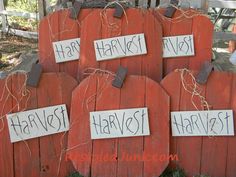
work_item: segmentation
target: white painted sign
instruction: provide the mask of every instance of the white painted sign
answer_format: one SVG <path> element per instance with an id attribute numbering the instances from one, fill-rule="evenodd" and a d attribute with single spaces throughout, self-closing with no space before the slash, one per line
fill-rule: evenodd
<path id="1" fill-rule="evenodd" d="M 147 108 L 136 108 L 132 109 L 112 110 L 104 111 L 90 112 L 90 122 L 91 138 L 94 139 L 112 138 L 119 137 L 143 136 L 150 135 L 149 125 L 148 118 L 148 112 Z"/>
<path id="2" fill-rule="evenodd" d="M 147 52 L 144 34 L 142 33 L 143 34 L 138 34 L 123 36 L 99 40 L 95 40 L 94 43 L 95 52 L 97 61 L 99 61 L 123 57 L 140 55 L 147 54 Z"/>
<path id="3" fill-rule="evenodd" d="M 233 136 L 234 134 L 234 130 L 233 111 L 231 110 L 215 110 L 211 111 L 193 111 L 175 112 L 171 112 L 172 136 Z"/>
<path id="4" fill-rule="evenodd" d="M 78 60 L 80 55 L 80 38 L 77 38 L 73 39 L 65 40 L 61 41 L 53 42 L 54 55 L 55 55 L 56 63 L 66 62 L 69 61 Z"/>
<path id="5" fill-rule="evenodd" d="M 29 139 L 57 133 L 62 132 L 69 130 L 69 124 L 67 112 L 66 107 L 66 105 L 56 105 L 58 106 L 54 106 L 43 108 L 16 113 L 10 114 L 7 115 L 7 119 L 9 130 L 11 142 L 16 142 Z"/>
<path id="6" fill-rule="evenodd" d="M 180 35 L 182 36 L 177 36 L 163 37 L 163 58 L 174 57 L 188 56 L 192 56 L 195 54 L 194 51 L 194 40 L 193 35 Z"/>

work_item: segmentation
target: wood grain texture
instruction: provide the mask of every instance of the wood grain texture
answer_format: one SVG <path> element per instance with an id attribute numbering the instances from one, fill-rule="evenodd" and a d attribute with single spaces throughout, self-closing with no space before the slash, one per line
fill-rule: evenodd
<path id="1" fill-rule="evenodd" d="M 171 144 L 171 150 L 171 154 L 176 153 L 180 160 L 174 164 L 179 166 L 185 170 L 188 176 L 192 176 L 198 174 L 205 174 L 211 176 L 221 177 L 224 176 L 231 177 L 236 176 L 232 169 L 235 169 L 235 159 L 234 157 L 235 153 L 233 150 L 236 146 L 235 142 L 235 137 L 171 137 L 171 142 L 176 142 Z M 216 110 L 225 109 L 233 109 L 235 113 L 235 99 L 234 92 L 235 74 L 216 72 L 212 72 L 210 76 L 206 85 L 200 87 L 202 91 L 202 95 L 206 97 L 206 102 L 207 100 L 211 108 Z M 182 111 L 195 110 L 191 102 L 191 95 L 184 90 L 182 86 L 179 72 L 172 72 L 160 83 L 170 96 L 172 105 L 171 106 L 171 111 Z M 200 101 L 195 97 L 195 102 L 198 107 L 200 107 Z M 220 79 L 223 82 L 219 82 Z M 192 80 L 188 80 L 189 82 Z"/>
<path id="2" fill-rule="evenodd" d="M 14 154 L 13 146 L 10 141 L 9 131 L 8 130 L 7 126 L 7 121 L 5 115 L 8 113 L 12 111 L 12 98 L 10 97 L 8 97 L 8 92 L 7 94 L 6 89 L 4 92 L 5 80 L 0 80 L 0 91 L 3 99 L 0 101 L 1 113 L 1 118 L 0 125 L 1 129 L 0 136 L 0 158 L 0 176 L 14 176 Z M 12 79 L 11 81 L 11 77 L 8 83 L 8 86 L 11 92 Z"/>
<path id="3" fill-rule="evenodd" d="M 81 10 L 80 14 L 77 20 L 74 20 L 69 17 L 70 15 L 70 11 L 71 10 L 67 9 L 65 10 L 61 10 L 53 13 L 45 17 L 40 21 L 39 30 L 39 60 L 43 67 L 44 72 L 65 72 L 72 76 L 72 77 L 77 78 L 78 76 L 78 70 L 79 60 L 72 61 L 58 64 L 55 61 L 54 50 L 53 52 L 52 42 L 69 39 L 78 38 L 80 37 L 81 25 L 83 21 L 89 14 L 91 10 L 87 9 L 85 10 Z"/>
<path id="4" fill-rule="evenodd" d="M 11 143 L 6 120 L 4 117 L 4 128 L 0 135 L 1 139 L 0 148 L 0 176 L 19 177 L 31 176 L 32 177 L 51 176 L 64 177 L 74 170 L 72 164 L 65 159 L 65 154 L 62 155 L 61 166 L 59 172 L 60 172 L 57 176 L 58 166 L 60 161 L 61 145 L 61 138 L 63 133 L 28 140 L 24 142 Z M 5 80 L 0 80 L 0 91 L 4 94 L 0 103 L 2 110 L 2 116 L 10 112 L 19 112 L 25 110 L 29 110 L 48 106 L 56 104 L 65 103 L 70 110 L 71 94 L 77 84 L 76 80 L 64 73 L 57 74 L 55 73 L 43 73 L 38 88 L 27 88 L 30 92 L 30 98 L 28 94 L 22 97 L 22 87 L 25 82 L 25 76 L 21 74 L 15 74 L 9 78 L 8 86 L 14 97 L 9 96 L 7 100 L 8 91 L 4 92 Z M 67 136 L 64 137 L 62 143 L 63 148 L 66 148 L 67 144 Z"/>
<path id="5" fill-rule="evenodd" d="M 213 25 L 209 18 L 197 14 L 198 12 L 193 10 L 184 12 L 187 13 L 188 18 L 185 17 L 180 10 L 177 10 L 174 15 L 173 20 L 162 17 L 166 9 L 157 9 L 153 11 L 154 16 L 159 20 L 162 25 L 163 33 L 163 37 L 172 36 L 183 35 L 187 35 L 194 34 L 195 56 L 187 57 L 167 58 L 163 60 L 164 66 L 164 76 L 178 68 L 185 68 L 195 70 L 200 70 L 201 64 L 205 61 L 211 61 L 212 55 L 212 51 Z M 204 28 L 201 27 L 204 26 Z"/>
<path id="6" fill-rule="evenodd" d="M 165 154 L 169 155 L 169 97 L 161 87 L 155 81 L 143 76 L 128 76 L 121 90 L 112 86 L 112 76 L 105 74 L 95 74 L 84 79 L 81 83 L 73 92 L 71 114 L 71 128 L 69 132 L 68 148 L 67 157 L 72 160 L 75 167 L 84 177 L 91 176 L 102 177 L 106 176 L 127 177 L 142 177 L 147 176 L 151 177 L 158 176 L 161 174 L 168 164 L 168 160 L 164 161 L 152 161 L 138 160 L 137 157 L 141 156 L 145 153 L 151 157 L 156 154 Z M 149 113 L 149 118 L 151 135 L 147 137 L 143 137 L 117 138 L 101 140 L 91 140 L 90 133 L 89 116 L 89 112 L 93 111 L 117 109 L 124 109 L 142 107 L 144 107 L 148 107 Z M 98 154 L 105 158 L 105 155 L 114 157 L 107 160 L 100 161 L 96 161 L 96 155 Z M 132 88 L 135 84 L 135 89 Z"/>
<path id="7" fill-rule="evenodd" d="M 113 72 L 116 72 L 118 66 L 116 65 L 120 64 L 128 67 L 128 74 L 141 74 L 147 76 L 156 81 L 160 81 L 162 77 L 162 71 L 161 36 L 162 32 L 160 23 L 154 18 L 151 11 L 147 10 L 134 9 L 132 8 L 126 10 L 126 14 L 120 19 L 115 18 L 111 15 L 114 13 L 114 9 L 109 9 L 109 8 L 104 11 L 100 9 L 94 9 L 92 13 L 87 17 L 83 23 L 83 27 L 81 31 L 81 57 L 79 69 L 82 71 L 89 67 L 106 69 Z M 97 62 L 96 60 L 93 42 L 95 40 L 119 36 L 123 36 L 131 34 L 136 34 L 140 33 L 145 33 L 146 44 L 148 48 L 148 55 L 119 58 L 109 61 Z M 79 74 L 83 77 L 83 73 Z"/>
<path id="8" fill-rule="evenodd" d="M 40 171 L 39 142 L 39 138 L 35 138 L 33 139 L 12 144 L 13 147 L 14 145 L 14 165 L 15 177 L 20 177 L 31 176 L 35 177 L 40 176 Z M 30 93 L 26 93 L 28 94 L 22 98 L 22 85 L 24 84 L 25 80 L 25 76 L 21 74 L 17 74 L 12 77 L 13 84 L 12 85 L 12 92 L 17 99 L 17 100 L 21 100 L 19 103 L 19 109 L 17 105 L 13 111 L 18 112 L 26 110 L 33 109 L 37 108 L 37 93 L 35 88 L 29 88 Z M 18 104 L 17 103 L 14 99 L 13 102 L 13 107 Z M 20 99 L 23 98 L 22 100 Z"/>
<path id="9" fill-rule="evenodd" d="M 66 162 L 64 152 L 62 155 L 63 149 L 67 148 L 64 142 L 66 137 L 65 133 L 59 133 L 51 136 L 40 137 L 40 152 L 41 172 L 41 176 L 47 177 L 56 176 L 63 177 L 68 175 L 70 168 L 68 162 Z M 57 74 L 53 73 L 49 73 L 42 76 L 39 84 L 39 88 L 37 89 L 38 103 L 38 107 L 43 107 L 62 104 L 70 102 L 71 96 L 72 91 L 77 84 L 72 77 L 65 77 L 65 73 L 61 73 Z M 70 89 L 67 85 L 67 89 L 62 89 L 64 84 L 61 84 L 69 81 L 72 83 Z M 62 97 L 63 93 L 67 95 L 67 97 Z M 67 103 L 67 108 L 71 108 L 70 107 Z"/>

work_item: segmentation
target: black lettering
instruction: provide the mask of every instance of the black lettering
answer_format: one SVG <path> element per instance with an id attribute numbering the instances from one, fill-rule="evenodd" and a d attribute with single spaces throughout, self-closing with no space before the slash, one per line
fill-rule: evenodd
<path id="1" fill-rule="evenodd" d="M 180 114 L 181 120 L 180 118 L 181 122 L 181 125 L 183 134 L 185 134 L 185 129 L 184 128 L 186 127 L 184 127 L 182 114 Z"/>
<path id="2" fill-rule="evenodd" d="M 178 53 L 178 47 L 175 47 L 178 46 L 178 38 L 176 38 L 176 42 L 176 46 L 173 45 L 172 41 L 169 37 L 168 39 L 170 44 L 172 48 L 174 53 L 177 55 Z"/>
<path id="3" fill-rule="evenodd" d="M 103 133 L 102 130 L 101 120 L 101 116 L 99 114 L 99 123 L 96 123 L 95 118 L 95 116 L 93 116 L 93 124 L 95 128 L 97 135 L 98 133 L 98 127 L 100 130 L 101 135 Z"/>
<path id="4" fill-rule="evenodd" d="M 29 116 L 28 114 L 28 118 L 31 128 L 33 128 L 33 124 L 31 123 L 35 123 L 34 124 L 38 129 L 38 126 L 35 120 L 35 115 L 34 114 L 30 114 Z"/>
<path id="5" fill-rule="evenodd" d="M 219 112 L 218 115 L 219 121 L 220 119 L 221 128 L 220 132 L 222 132 L 224 128 L 224 124 L 222 119 L 221 119 L 220 115 L 224 113 L 223 112 Z"/>
<path id="6" fill-rule="evenodd" d="M 193 130 L 191 122 L 189 119 L 184 119 L 184 121 L 187 121 L 186 130 L 187 133 L 192 134 L 193 134 Z"/>
<path id="7" fill-rule="evenodd" d="M 103 46 L 100 47 L 97 41 L 96 44 L 96 49 L 98 52 L 100 56 L 101 57 L 105 55 L 104 53 L 105 51 L 104 44 L 102 40 L 101 42 L 101 45 Z"/>
<path id="8" fill-rule="evenodd" d="M 186 43 L 183 42 L 181 42 L 178 44 L 179 50 L 184 52 L 184 50 L 183 50 L 185 45 L 184 44 Z M 188 45 L 188 44 L 187 43 L 187 45 Z"/>
<path id="9" fill-rule="evenodd" d="M 136 121 L 137 125 L 137 128 L 135 133 L 133 134 L 136 135 L 139 130 L 139 122 L 136 116 L 137 113 L 139 113 L 139 111 L 136 111 L 133 116 Z"/>
<path id="10" fill-rule="evenodd" d="M 77 52 L 80 52 L 80 43 L 77 39 L 76 42 L 78 46 L 78 48 L 76 48 Z"/>
<path id="11" fill-rule="evenodd" d="M 192 40 L 191 36 L 188 37 L 189 41 L 188 39 L 189 42 L 186 42 L 184 38 L 184 40 L 187 44 L 188 43 L 189 48 L 192 54 L 193 51 Z"/>
<path id="12" fill-rule="evenodd" d="M 95 120 L 95 116 L 93 116 L 93 123 L 92 124 L 94 125 L 96 132 L 97 135 L 98 133 L 97 125 L 98 126 L 100 125 L 98 124 L 97 124 Z"/>
<path id="13" fill-rule="evenodd" d="M 138 36 L 138 41 L 139 45 L 140 53 L 142 53 L 142 47 L 141 42 L 141 38 L 142 37 Z"/>
<path id="14" fill-rule="evenodd" d="M 168 43 L 168 39 L 163 39 L 163 45 L 164 49 L 168 49 L 166 50 L 170 51 Z"/>
<path id="15" fill-rule="evenodd" d="M 131 117 L 129 117 L 126 121 L 126 126 L 127 130 L 131 132 L 132 133 L 134 133 L 129 127 L 132 122 L 133 118 Z"/>
<path id="16" fill-rule="evenodd" d="M 49 115 L 48 117 L 47 115 L 47 122 L 49 126 L 55 129 L 55 127 L 53 125 L 53 120 L 54 116 L 53 115 Z M 59 131 L 60 127 L 59 129 L 56 131 Z"/>
<path id="17" fill-rule="evenodd" d="M 190 117 L 193 129 L 194 131 L 195 127 L 196 126 L 199 132 L 201 132 L 197 122 L 198 122 L 198 116 L 196 115 L 191 115 Z M 195 117 L 195 120 L 192 119 Z"/>
<path id="18" fill-rule="evenodd" d="M 123 113 L 122 124 L 120 124 L 120 122 L 116 113 L 114 113 L 117 121 L 118 123 L 119 129 L 122 135 L 123 135 L 124 119 L 125 117 L 125 112 Z M 122 125 L 122 126 L 121 127 L 121 125 Z"/>
<path id="19" fill-rule="evenodd" d="M 30 134 L 29 125 L 27 121 L 22 121 L 22 126 L 24 122 L 25 124 L 25 125 L 23 129 L 23 132 L 26 134 Z"/>
<path id="20" fill-rule="evenodd" d="M 37 113 L 36 111 L 35 114 L 37 117 L 40 123 L 45 130 L 46 131 L 48 131 L 46 119 L 46 115 L 45 110 L 43 110 L 44 122 L 44 124 Z"/>
<path id="21" fill-rule="evenodd" d="M 124 45 L 125 47 L 123 48 L 118 38 L 117 41 L 121 49 L 125 56 L 127 53 L 126 48 L 126 38 L 124 38 Z"/>
<path id="22" fill-rule="evenodd" d="M 56 51 L 60 59 L 61 58 L 65 58 L 65 53 L 63 49 L 63 47 L 64 46 L 60 45 L 60 50 L 57 45 L 56 43 L 55 47 L 56 45 Z M 62 57 L 61 55 L 62 53 Z"/>
<path id="23" fill-rule="evenodd" d="M 138 47 L 134 41 L 137 36 L 133 36 L 131 42 L 130 40 L 127 44 L 127 48 L 129 52 L 134 53 L 138 53 Z M 136 49 L 136 51 L 132 51 L 131 49 L 133 45 Z M 133 50 L 134 50 L 134 49 L 133 48 Z"/>
<path id="24" fill-rule="evenodd" d="M 115 40 L 111 40 L 111 46 L 113 53 L 116 53 L 114 52 L 119 53 L 118 49 L 117 48 L 117 41 Z"/>
<path id="25" fill-rule="evenodd" d="M 114 125 L 115 129 L 117 129 L 115 122 L 114 124 L 115 118 L 115 116 L 113 115 L 109 115 L 109 120 L 110 126 L 112 129 Z"/>
<path id="26" fill-rule="evenodd" d="M 229 119 L 230 115 L 229 117 L 228 112 L 226 112 L 226 117 L 225 118 L 226 122 L 227 134 L 229 134 Z"/>
<path id="27" fill-rule="evenodd" d="M 110 134 L 109 122 L 105 119 L 103 119 L 103 123 L 104 121 L 106 125 L 103 127 L 103 132 L 106 134 Z"/>
<path id="28" fill-rule="evenodd" d="M 75 51 L 79 52 L 79 51 L 76 46 L 78 44 L 76 42 L 72 42 L 71 45 L 72 51 L 75 52 Z"/>
<path id="29" fill-rule="evenodd" d="M 67 55 L 68 57 L 72 57 L 73 55 L 71 48 L 68 46 L 64 48 L 68 49 L 67 50 Z"/>
<path id="30" fill-rule="evenodd" d="M 186 45 L 186 49 L 185 53 L 187 54 L 188 53 L 190 48 L 192 47 L 189 46 L 189 42 L 190 42 L 190 46 L 191 44 L 191 37 L 190 36 L 188 37 L 184 37 L 184 40 L 183 38 L 185 45 L 186 43 L 185 47 Z M 188 43 L 187 39 L 189 39 L 190 40 Z M 192 52 L 192 49 L 191 50 Z"/>
<path id="31" fill-rule="evenodd" d="M 218 134 L 214 131 L 214 127 L 216 122 L 216 118 L 212 118 L 211 120 L 210 118 L 210 123 L 212 126 L 211 125 L 210 131 L 211 131 L 216 134 Z M 211 123 L 213 121 L 212 125 Z"/>
<path id="32" fill-rule="evenodd" d="M 66 110 L 62 107 L 61 108 L 61 113 L 64 126 L 65 129 L 66 127 L 66 121 L 65 114 Z M 55 111 L 54 112 L 55 116 L 60 120 L 60 118 L 58 117 Z M 60 121 L 60 122 L 61 122 L 62 121 Z"/>
<path id="33" fill-rule="evenodd" d="M 179 135 L 180 133 L 179 124 L 177 122 L 176 116 L 174 114 L 174 119 L 173 123 L 176 127 L 178 131 Z"/>
<path id="34" fill-rule="evenodd" d="M 57 131 L 59 131 L 62 125 L 61 126 L 62 123 L 61 122 L 63 121 L 64 127 L 65 129 L 66 127 L 65 117 L 64 113 L 65 111 L 61 105 L 61 111 L 60 112 L 62 116 L 62 121 L 61 120 L 59 116 L 57 114 L 57 110 L 59 110 L 57 107 L 54 111 L 54 116 L 58 119 L 58 123 L 59 123 Z"/>
<path id="35" fill-rule="evenodd" d="M 145 110 L 142 110 L 142 116 L 141 114 L 142 120 L 142 135 L 144 132 L 144 116 L 146 115 Z"/>
<path id="36" fill-rule="evenodd" d="M 205 126 L 204 124 L 200 113 L 198 113 L 198 116 L 201 122 L 201 124 L 206 134 L 208 134 L 209 125 L 208 124 L 208 113 L 206 113 L 206 121 L 207 125 Z"/>
<path id="37" fill-rule="evenodd" d="M 11 119 L 11 125 L 13 128 L 17 136 L 18 135 L 19 135 L 16 129 L 16 127 L 19 127 L 20 129 L 21 134 L 22 132 L 22 126 L 19 120 L 19 118 L 16 114 L 17 122 L 18 123 L 14 123 L 11 117 L 10 121 Z"/>
<path id="38" fill-rule="evenodd" d="M 105 55 L 108 56 L 112 56 L 113 55 L 111 46 L 108 44 L 107 44 L 104 46 L 108 48 L 105 50 Z"/>

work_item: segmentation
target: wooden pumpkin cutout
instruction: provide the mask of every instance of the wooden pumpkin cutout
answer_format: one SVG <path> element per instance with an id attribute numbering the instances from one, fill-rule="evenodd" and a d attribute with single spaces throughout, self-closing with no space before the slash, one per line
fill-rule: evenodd
<path id="1" fill-rule="evenodd" d="M 6 117 L 2 117 L 4 121 L 4 128 L 0 133 L 0 137 L 1 141 L 0 146 L 0 176 L 4 176 L 27 177 L 25 176 L 37 177 L 41 176 L 48 177 L 56 176 L 60 177 L 64 177 L 70 174 L 74 170 L 72 164 L 65 160 L 65 153 L 63 153 L 64 148 L 66 148 L 67 135 L 63 133 L 46 136 L 18 142 L 13 144 L 10 140 Z M 27 89 L 31 92 L 24 92 L 23 87 L 26 77 L 21 74 L 17 74 L 9 78 L 7 85 L 14 96 L 9 96 L 8 91 L 4 90 L 5 84 L 5 80 L 0 80 L 0 88 L 3 98 L 0 102 L 1 111 L 3 110 L 1 117 L 10 112 L 17 112 L 45 107 L 62 104 L 66 104 L 68 109 L 70 109 L 71 96 L 72 90 L 76 87 L 77 83 L 73 78 L 64 73 L 44 73 L 41 77 L 38 87 L 34 88 L 28 87 Z M 1 120 L 0 126 L 3 126 L 2 122 Z M 18 105 L 16 100 L 18 100 L 19 106 Z"/>
<path id="2" fill-rule="evenodd" d="M 147 10 L 139 9 L 135 9 L 131 8 L 127 9 L 121 19 L 113 17 L 114 9 L 97 9 L 93 10 L 88 17 L 84 20 L 82 24 L 81 35 L 81 57 L 79 66 L 80 74 L 81 78 L 83 78 L 83 71 L 90 67 L 104 69 L 116 72 L 119 65 L 121 65 L 128 68 L 128 74 L 143 75 L 147 76 L 156 81 L 160 81 L 162 78 L 162 31 L 160 23 L 153 16 L 151 11 Z M 144 33 L 146 44 L 147 50 L 147 54 L 134 56 L 102 61 L 96 61 L 94 45 L 94 41 L 107 38 L 130 35 L 135 34 L 139 34 Z"/>
<path id="3" fill-rule="evenodd" d="M 212 53 L 213 35 L 214 27 L 212 23 L 209 18 L 205 16 L 194 10 L 177 10 L 172 18 L 172 19 L 164 17 L 165 9 L 157 9 L 153 11 L 155 17 L 159 20 L 162 25 L 163 29 L 163 37 L 171 36 L 188 35 L 193 34 L 195 50 L 195 55 L 193 56 L 186 57 L 164 58 L 163 61 L 164 69 L 163 67 L 164 73 L 163 71 L 164 76 L 178 68 L 187 68 L 193 70 L 200 70 L 202 64 L 206 61 L 211 61 L 212 57 Z"/>
<path id="4" fill-rule="evenodd" d="M 78 70 L 78 65 L 79 61 L 77 60 L 61 63 L 56 63 L 55 57 L 53 49 L 53 42 L 61 41 L 66 40 L 77 38 L 80 38 L 81 23 L 89 14 L 91 10 L 87 9 L 85 10 L 81 10 L 78 20 L 74 20 L 70 18 L 70 13 L 71 13 L 69 9 L 68 9 L 57 11 L 45 17 L 40 21 L 39 30 L 39 59 L 40 63 L 43 67 L 43 71 L 46 72 L 65 72 L 74 77 L 75 78 L 77 78 Z"/>
<path id="5" fill-rule="evenodd" d="M 192 176 L 198 174 L 205 174 L 210 176 L 219 177 L 225 176 L 230 177 L 235 176 L 236 161 L 235 154 L 236 140 L 235 136 L 219 137 L 200 137 L 171 137 L 170 152 L 178 155 L 179 160 L 176 164 L 185 170 L 188 176 Z M 236 99 L 235 95 L 236 75 L 231 73 L 216 72 L 212 72 L 206 85 L 200 86 L 201 90 L 201 94 L 205 97 L 212 110 L 224 110 L 231 109 L 236 110 Z M 189 111 L 196 110 L 191 101 L 191 94 L 185 91 L 182 85 L 180 74 L 179 72 L 172 72 L 160 83 L 171 97 L 171 111 Z M 193 101 L 200 111 L 201 109 L 201 103 L 199 97 L 194 97 Z M 186 76 L 187 85 L 192 83 L 191 79 L 187 74 Z M 234 128 L 236 123 L 234 119 Z"/>
<path id="6" fill-rule="evenodd" d="M 84 176 L 109 177 L 113 176 L 118 177 L 132 176 L 133 177 L 151 177 L 158 176 L 161 174 L 168 164 L 169 159 L 152 161 L 148 161 L 136 160 L 132 158 L 133 156 L 147 154 L 152 157 L 156 154 L 169 156 L 169 97 L 157 83 L 147 77 L 141 76 L 128 76 L 121 90 L 112 86 L 113 76 L 106 74 L 93 74 L 82 81 L 78 87 L 73 92 L 71 107 L 71 128 L 69 131 L 68 148 L 67 153 L 68 157 L 73 163 L 75 168 Z M 150 136 L 133 137 L 105 139 L 91 140 L 89 117 L 89 112 L 103 110 L 110 110 L 136 108 L 140 108 L 143 107 L 147 107 L 149 116 Z M 130 155 L 129 159 L 123 159 L 125 155 Z M 95 159 L 99 157 L 103 159 Z"/>

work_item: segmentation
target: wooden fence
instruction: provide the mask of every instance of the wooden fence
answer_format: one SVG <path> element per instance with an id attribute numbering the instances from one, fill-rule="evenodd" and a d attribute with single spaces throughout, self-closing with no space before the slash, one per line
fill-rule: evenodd
<path id="1" fill-rule="evenodd" d="M 37 32 L 25 31 L 17 29 L 12 28 L 7 22 L 7 17 L 9 16 L 13 16 L 22 18 L 27 19 L 31 19 L 35 20 L 39 19 L 39 18 L 38 14 L 32 13 L 21 12 L 5 10 L 5 8 L 3 2 L 4 1 L 0 1 L 0 15 L 2 23 L 2 27 L 1 31 L 3 32 L 7 32 L 14 35 L 23 36 L 23 37 L 36 39 L 38 38 L 38 34 Z"/>
<path id="2" fill-rule="evenodd" d="M 76 87 L 77 83 L 74 79 L 63 73 L 48 73 L 42 75 L 38 88 L 27 88 L 31 93 L 24 92 L 22 86 L 24 85 L 25 79 L 24 75 L 15 75 L 9 78 L 7 82 L 4 80 L 0 80 L 0 91 L 2 98 L 0 103 L 1 113 L 1 120 L 0 125 L 1 129 L 0 136 L 1 141 L 0 146 L 0 177 L 37 177 L 41 176 L 46 177 L 64 177 L 73 171 L 72 164 L 65 160 L 65 155 L 64 150 L 66 146 L 67 138 L 63 133 L 53 135 L 19 142 L 13 144 L 11 143 L 5 114 L 13 112 L 18 112 L 27 109 L 33 109 L 61 104 L 66 104 L 69 111 L 70 107 L 71 95 L 73 89 Z M 6 85 L 7 87 L 9 90 L 6 89 Z"/>

